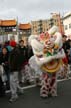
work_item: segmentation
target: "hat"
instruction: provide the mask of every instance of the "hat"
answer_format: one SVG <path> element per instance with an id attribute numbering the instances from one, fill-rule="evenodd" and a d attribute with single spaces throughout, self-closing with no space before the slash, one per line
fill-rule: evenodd
<path id="1" fill-rule="evenodd" d="M 14 41 L 10 41 L 10 45 L 11 47 L 15 47 L 16 46 L 16 42 Z"/>

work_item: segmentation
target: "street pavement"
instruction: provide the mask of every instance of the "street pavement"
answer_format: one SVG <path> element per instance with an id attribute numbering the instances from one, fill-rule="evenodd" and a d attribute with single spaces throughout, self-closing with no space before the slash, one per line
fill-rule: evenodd
<path id="1" fill-rule="evenodd" d="M 0 98 L 0 108 L 71 108 L 71 79 L 67 79 L 69 80 L 62 80 L 58 82 L 58 96 L 56 97 L 50 97 L 46 99 L 42 99 L 39 94 L 40 94 L 40 87 L 35 87 L 35 86 L 31 88 L 29 88 L 24 90 L 24 94 L 23 95 L 19 95 L 19 98 L 16 102 L 10 103 L 9 100 L 10 95 L 8 94 L 6 94 L 8 95 L 2 98 Z"/>

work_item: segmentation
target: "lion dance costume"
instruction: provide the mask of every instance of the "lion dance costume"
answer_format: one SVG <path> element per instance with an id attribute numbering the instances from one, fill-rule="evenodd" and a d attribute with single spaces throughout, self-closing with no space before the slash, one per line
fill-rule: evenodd
<path id="1" fill-rule="evenodd" d="M 62 64 L 62 58 L 64 58 L 65 54 L 63 49 L 62 48 L 62 36 L 60 32 L 58 32 L 58 28 L 57 26 L 53 26 L 48 32 L 42 33 L 41 34 L 37 36 L 38 35 L 32 35 L 29 37 L 29 41 L 32 47 L 35 59 L 35 60 L 37 64 L 40 68 L 42 72 L 42 79 L 40 92 L 40 96 L 44 97 L 48 97 L 50 93 L 51 96 L 57 96 L 57 72 L 59 71 Z"/>

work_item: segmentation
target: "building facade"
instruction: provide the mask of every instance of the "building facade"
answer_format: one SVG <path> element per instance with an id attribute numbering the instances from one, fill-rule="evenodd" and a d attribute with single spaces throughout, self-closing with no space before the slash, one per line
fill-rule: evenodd
<path id="1" fill-rule="evenodd" d="M 31 34 L 38 35 L 43 32 L 46 32 L 48 29 L 48 20 L 39 20 L 37 21 L 32 21 L 31 23 L 31 27 L 32 29 Z"/>
<path id="2" fill-rule="evenodd" d="M 64 31 L 68 38 L 69 39 L 71 39 L 71 12 L 69 12 L 65 14 L 63 18 Z"/>
<path id="3" fill-rule="evenodd" d="M 31 22 L 32 28 L 32 34 L 37 34 L 37 35 L 43 32 L 45 32 L 50 29 L 53 25 L 55 25 L 59 27 L 59 31 L 63 34 L 64 33 L 64 29 L 62 19 L 60 15 L 60 14 L 53 13 L 51 18 L 46 20 L 42 20 L 34 21 Z"/>

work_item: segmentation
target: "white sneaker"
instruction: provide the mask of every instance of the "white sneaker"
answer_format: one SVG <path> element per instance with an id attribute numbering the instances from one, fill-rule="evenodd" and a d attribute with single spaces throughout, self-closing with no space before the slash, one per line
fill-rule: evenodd
<path id="1" fill-rule="evenodd" d="M 16 96 L 12 96 L 9 101 L 11 102 L 15 102 L 18 98 L 17 94 Z"/>

